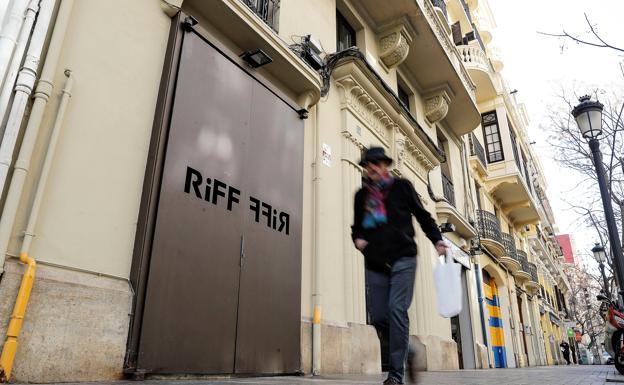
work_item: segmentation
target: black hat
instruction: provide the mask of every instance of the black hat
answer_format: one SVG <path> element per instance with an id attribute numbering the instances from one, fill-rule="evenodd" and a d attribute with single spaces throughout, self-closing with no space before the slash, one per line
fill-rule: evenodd
<path id="1" fill-rule="evenodd" d="M 388 157 L 385 153 L 384 149 L 380 147 L 371 147 L 368 149 L 366 149 L 359 164 L 359 165 L 363 167 L 369 162 L 379 162 L 384 161 L 388 163 L 388 165 L 392 164 L 393 162 L 392 158 Z"/>

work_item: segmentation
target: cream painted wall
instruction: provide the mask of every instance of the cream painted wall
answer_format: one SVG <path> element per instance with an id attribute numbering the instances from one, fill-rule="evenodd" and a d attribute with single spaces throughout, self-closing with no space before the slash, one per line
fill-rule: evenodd
<path id="1" fill-rule="evenodd" d="M 59 91 L 64 83 L 64 68 L 71 68 L 75 78 L 73 93 L 65 118 L 38 223 L 32 253 L 41 261 L 126 278 L 129 274 L 137 217 L 157 95 L 168 36 L 170 21 L 157 0 L 81 0 L 75 1 L 55 79 L 55 91 L 44 118 L 43 131 L 33 161 L 33 165 L 14 229 L 10 250 L 13 254 L 17 252 L 28 213 L 25 205 L 33 193 L 33 178 L 38 175 L 40 162 L 44 152 L 42 145 L 56 112 Z M 134 43 L 125 44 L 129 39 Z"/>

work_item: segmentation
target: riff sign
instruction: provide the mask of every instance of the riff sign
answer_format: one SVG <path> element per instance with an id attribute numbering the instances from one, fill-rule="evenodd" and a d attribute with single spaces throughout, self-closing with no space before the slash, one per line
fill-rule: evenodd
<path id="1" fill-rule="evenodd" d="M 224 182 L 217 179 L 210 178 L 206 178 L 196 169 L 187 166 L 186 175 L 184 185 L 184 192 L 217 206 L 224 205 L 228 211 L 233 211 L 236 206 L 240 204 L 241 194 L 241 190 Z M 284 234 L 289 235 L 289 222 L 290 216 L 287 212 L 280 211 L 273 206 L 253 196 L 249 196 L 248 208 L 253 216 L 256 223 L 264 223 L 268 228 Z"/>

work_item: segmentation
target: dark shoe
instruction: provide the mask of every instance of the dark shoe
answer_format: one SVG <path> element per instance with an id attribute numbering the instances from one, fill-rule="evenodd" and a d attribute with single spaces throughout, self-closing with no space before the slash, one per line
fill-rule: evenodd
<path id="1" fill-rule="evenodd" d="M 417 382 L 418 375 L 418 371 L 416 367 L 416 362 L 415 353 L 414 349 L 410 346 L 408 353 L 407 361 L 406 366 L 406 371 L 408 382 L 408 383 L 412 384 L 416 384 Z"/>
<path id="2" fill-rule="evenodd" d="M 385 385 L 403 385 L 403 383 L 399 381 L 392 377 L 391 377 L 387 379 L 382 383 Z"/>

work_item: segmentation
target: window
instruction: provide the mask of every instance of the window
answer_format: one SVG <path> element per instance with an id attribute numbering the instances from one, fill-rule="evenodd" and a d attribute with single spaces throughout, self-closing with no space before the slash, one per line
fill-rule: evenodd
<path id="1" fill-rule="evenodd" d="M 508 124 L 510 132 L 513 152 L 515 161 L 517 166 L 520 171 L 521 169 L 520 158 L 518 153 L 518 149 L 517 140 L 512 126 L 508 118 Z"/>
<path id="2" fill-rule="evenodd" d="M 336 50 L 341 51 L 347 49 L 356 45 L 356 36 L 355 31 L 341 13 L 337 11 L 336 17 L 337 31 L 337 37 Z"/>
<path id="3" fill-rule="evenodd" d="M 528 163 L 525 155 L 523 151 L 522 153 L 522 158 L 524 166 L 525 180 L 526 183 L 530 191 L 532 192 L 532 185 L 530 177 L 529 168 L 529 163 Z"/>
<path id="4" fill-rule="evenodd" d="M 484 134 L 488 159 L 488 163 L 492 163 L 504 160 L 502 145 L 496 112 L 493 111 L 482 115 L 482 123 Z"/>
<path id="5" fill-rule="evenodd" d="M 404 105 L 407 110 L 410 111 L 410 96 L 403 86 L 402 87 L 399 83 L 398 88 L 398 97 L 399 99 Z"/>

